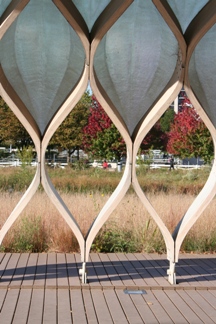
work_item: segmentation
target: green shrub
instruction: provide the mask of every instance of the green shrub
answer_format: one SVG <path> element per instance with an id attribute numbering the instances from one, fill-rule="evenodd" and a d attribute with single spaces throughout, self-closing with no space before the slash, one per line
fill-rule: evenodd
<path id="1" fill-rule="evenodd" d="M 21 219 L 15 231 L 13 240 L 12 245 L 9 249 L 13 252 L 43 252 L 47 249 L 46 242 L 46 236 L 44 232 L 43 225 L 41 217 L 34 217 L 33 219 L 26 216 L 22 218 Z"/>
<path id="2" fill-rule="evenodd" d="M 129 231 L 123 231 L 119 229 L 114 226 L 114 228 L 106 228 L 100 231 L 96 237 L 92 246 L 92 250 L 98 252 L 104 253 L 115 252 L 121 252 L 130 253 L 137 252 L 137 243 L 133 235 L 133 232 L 128 230 Z"/>

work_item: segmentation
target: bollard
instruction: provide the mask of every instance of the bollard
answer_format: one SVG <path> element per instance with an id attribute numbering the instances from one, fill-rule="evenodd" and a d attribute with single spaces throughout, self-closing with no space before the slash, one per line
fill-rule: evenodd
<path id="1" fill-rule="evenodd" d="M 122 170 L 122 163 L 120 162 L 117 163 L 117 168 L 118 172 L 121 172 Z"/>

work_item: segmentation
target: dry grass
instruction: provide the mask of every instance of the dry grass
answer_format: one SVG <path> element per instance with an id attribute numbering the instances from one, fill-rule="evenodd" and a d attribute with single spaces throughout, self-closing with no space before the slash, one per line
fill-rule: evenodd
<path id="1" fill-rule="evenodd" d="M 50 251 L 73 252 L 79 250 L 77 242 L 68 226 L 63 219 L 45 193 L 38 191 L 29 204 L 7 234 L 3 242 L 3 245 L 6 251 L 27 249 L 35 251 L 45 250 Z M 106 230 L 110 230 L 114 233 L 130 233 L 133 237 L 138 251 L 159 251 L 164 248 L 163 241 L 156 225 L 137 196 L 133 194 L 127 194 L 108 220 L 102 231 L 103 235 L 100 238 L 100 242 L 96 241 L 96 250 L 102 244 L 101 240 Z M 109 197 L 110 196 L 98 193 L 92 194 L 71 194 L 62 193 L 61 195 L 73 215 L 77 221 L 84 235 L 86 234 L 89 227 Z M 148 197 L 156 210 L 166 224 L 171 232 L 184 214 L 194 199 L 193 195 L 168 194 L 160 193 L 156 195 L 150 193 Z M 214 199 L 188 234 L 189 239 L 186 244 L 183 244 L 183 249 L 190 249 L 188 242 L 200 242 L 199 245 L 207 244 L 210 237 L 215 238 L 215 247 L 212 247 L 213 251 L 216 246 L 216 222 L 214 221 L 216 213 L 216 200 Z M 1 193 L 0 198 L 0 226 L 2 226 L 6 219 L 21 197 L 19 193 Z M 29 242 L 25 243 L 25 238 L 28 234 L 32 237 L 35 230 L 37 231 L 36 240 L 38 241 L 35 248 Z M 24 235 L 19 234 L 24 230 Z M 198 249 L 198 243 L 194 246 Z M 122 239 L 124 244 L 125 238 Z"/>

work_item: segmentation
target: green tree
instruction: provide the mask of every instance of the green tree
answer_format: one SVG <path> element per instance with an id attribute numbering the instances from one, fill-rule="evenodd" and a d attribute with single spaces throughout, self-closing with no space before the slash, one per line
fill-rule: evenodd
<path id="1" fill-rule="evenodd" d="M 172 123 L 168 137 L 167 151 L 172 154 L 177 155 L 182 158 L 189 157 L 202 157 L 206 163 L 210 163 L 213 157 L 213 151 L 214 151 L 212 138 L 210 133 L 208 129 L 203 122 L 200 117 L 190 103 L 188 98 L 185 97 L 182 107 L 183 107 L 181 111 L 177 114 L 175 116 L 173 123 Z"/>
<path id="2" fill-rule="evenodd" d="M 28 146 L 33 144 L 32 140 L 30 136 L 24 127 L 17 118 L 12 111 L 4 101 L 2 97 L 0 97 L 0 143 L 1 143 L 8 146 L 12 144 L 14 146 L 22 149 L 23 147 Z"/>
<path id="3" fill-rule="evenodd" d="M 161 129 L 162 132 L 166 133 L 170 131 L 170 127 L 174 119 L 175 115 L 175 114 L 174 110 L 170 107 L 163 115 L 160 119 L 160 123 Z"/>
<path id="4" fill-rule="evenodd" d="M 92 104 L 87 124 L 83 130 L 84 134 L 84 149 L 92 158 L 105 159 L 115 159 L 120 160 L 120 158 L 126 154 L 126 147 L 124 142 L 118 130 L 113 123 L 100 104 L 94 95 L 92 98 Z"/>
<path id="5" fill-rule="evenodd" d="M 73 153 L 76 149 L 78 153 L 83 147 L 83 133 L 82 131 L 88 122 L 89 108 L 91 104 L 91 97 L 87 91 L 69 114 L 64 121 L 58 128 L 54 134 L 49 144 L 53 146 L 58 146 L 64 149 L 68 150 L 69 155 Z M 79 154 L 78 157 L 79 160 Z"/>

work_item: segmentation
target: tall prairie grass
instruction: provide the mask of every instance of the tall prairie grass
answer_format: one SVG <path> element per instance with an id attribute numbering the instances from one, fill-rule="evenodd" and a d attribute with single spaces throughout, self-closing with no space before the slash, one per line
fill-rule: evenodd
<path id="1" fill-rule="evenodd" d="M 137 175 L 140 184 L 145 193 L 155 193 L 162 192 L 167 193 L 188 194 L 197 195 L 200 191 L 205 183 L 210 171 L 209 166 L 202 169 L 187 170 L 177 170 L 170 172 L 166 169 L 158 169 L 150 170 L 144 166 L 137 169 Z M 107 170 L 92 168 L 81 170 L 75 170 L 69 167 L 65 169 L 55 168 L 57 169 L 48 169 L 49 175 L 56 189 L 62 192 L 69 193 L 82 193 L 99 192 L 105 194 L 111 194 L 117 186 L 122 176 L 122 172 L 110 172 Z M 30 167 L 24 168 L 0 168 L 0 191 L 17 191 L 22 192 L 26 190 L 33 178 L 35 173 L 35 169 Z"/>
<path id="2" fill-rule="evenodd" d="M 74 252 L 80 250 L 77 241 L 70 229 L 47 196 L 41 186 L 35 195 L 4 238 L 1 249 L 5 251 L 29 251 L 36 252 L 49 251 Z M 93 250 L 103 252 L 115 251 L 130 252 L 139 252 L 143 251 L 150 252 L 165 252 L 165 246 L 160 231 L 142 203 L 130 187 L 127 194 L 109 218 L 96 237 L 92 246 Z M 84 170 L 68 168 L 63 170 L 58 168 L 48 170 L 51 180 L 70 210 L 73 216 L 77 221 L 83 234 L 86 235 L 90 226 L 118 184 L 122 176 L 122 172 L 118 172 L 91 168 Z M 208 167 L 198 170 L 177 170 L 170 172 L 166 170 L 150 170 L 145 167 L 139 167 L 136 172 L 141 186 L 154 207 L 171 233 L 204 185 L 210 171 Z M 0 168 L 0 228 L 14 208 L 33 179 L 35 170 L 29 167 L 23 168 Z M 216 224 L 215 220 L 216 210 L 216 199 L 215 197 L 203 214 L 188 234 L 182 245 L 182 250 L 189 251 L 211 252 L 216 251 Z"/>
<path id="3" fill-rule="evenodd" d="M 73 234 L 63 219 L 47 196 L 44 192 L 38 191 L 15 223 L 7 234 L 2 244 L 2 250 L 6 251 L 19 252 L 27 251 L 38 252 L 46 251 L 69 252 L 79 251 L 79 246 Z M 97 236 L 93 243 L 92 249 L 101 252 L 115 251 L 130 252 L 165 252 L 165 247 L 163 239 L 159 230 L 155 223 L 135 193 L 130 193 L 125 196 Z M 182 245 L 182 250 L 186 251 L 211 252 L 216 251 L 216 224 L 215 220 L 216 210 L 216 199 L 214 199 L 190 231 Z M 72 214 L 77 221 L 84 235 L 86 234 L 90 226 L 110 195 L 97 192 L 88 194 L 82 193 L 66 193 L 62 192 L 61 196 L 69 208 Z M 158 193 L 160 194 L 149 194 L 149 198 L 155 208 L 171 232 L 184 214 L 194 199 L 194 195 Z M 6 219 L 21 197 L 20 193 L 14 192 L 15 193 L 2 192 L 0 196 L 0 226 L 2 226 Z"/>

